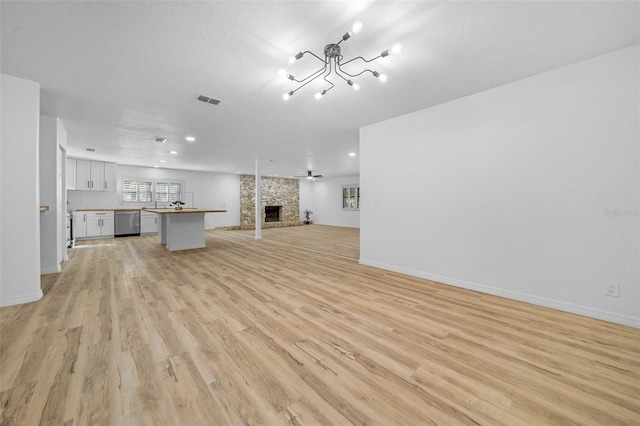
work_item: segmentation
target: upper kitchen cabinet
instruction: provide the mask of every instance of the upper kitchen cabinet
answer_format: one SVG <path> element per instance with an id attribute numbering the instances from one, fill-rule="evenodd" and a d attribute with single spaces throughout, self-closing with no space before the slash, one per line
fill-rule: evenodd
<path id="1" fill-rule="evenodd" d="M 81 160 L 76 160 L 76 190 L 91 190 L 104 191 L 104 163 L 99 161 Z"/>
<path id="2" fill-rule="evenodd" d="M 107 163 L 98 161 L 75 159 L 76 183 L 75 190 L 107 191 L 115 192 L 117 179 L 116 167 L 116 163 Z"/>
<path id="3" fill-rule="evenodd" d="M 116 163 L 104 162 L 104 190 L 110 192 L 115 192 L 117 188 L 117 167 Z"/>

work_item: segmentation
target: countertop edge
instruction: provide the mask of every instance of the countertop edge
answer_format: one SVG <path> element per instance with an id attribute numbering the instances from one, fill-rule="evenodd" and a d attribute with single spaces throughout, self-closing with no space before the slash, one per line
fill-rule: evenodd
<path id="1" fill-rule="evenodd" d="M 138 208 L 131 207 L 127 208 L 83 208 L 72 210 L 67 211 L 71 213 L 76 212 L 82 212 L 111 211 L 115 212 L 122 211 L 134 211 L 149 212 L 157 214 L 171 214 L 204 213 L 220 213 L 227 212 L 227 210 L 221 209 L 211 209 L 189 208 L 184 208 L 180 210 L 176 210 L 175 208 Z"/>
<path id="2" fill-rule="evenodd" d="M 213 209 L 196 209 L 184 208 L 180 210 L 177 210 L 173 208 L 163 209 L 150 209 L 148 208 L 144 210 L 152 213 L 161 214 L 182 214 L 205 213 L 220 213 L 227 212 L 227 210 Z"/>

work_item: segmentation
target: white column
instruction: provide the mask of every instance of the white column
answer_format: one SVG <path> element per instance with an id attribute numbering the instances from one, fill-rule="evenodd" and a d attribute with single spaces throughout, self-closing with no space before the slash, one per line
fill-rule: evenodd
<path id="1" fill-rule="evenodd" d="M 2 92 L 0 99 L 0 150 L 2 154 L 0 158 L 0 215 L 0 306 L 7 306 L 36 301 L 43 297 L 40 276 L 41 265 L 40 256 L 40 216 L 39 207 L 40 200 L 39 175 L 40 84 L 4 74 L 0 76 Z"/>
<path id="2" fill-rule="evenodd" d="M 261 206 L 261 181 L 259 167 L 259 161 L 257 158 L 255 161 L 255 239 L 260 241 L 261 237 L 261 221 L 262 215 Z"/>

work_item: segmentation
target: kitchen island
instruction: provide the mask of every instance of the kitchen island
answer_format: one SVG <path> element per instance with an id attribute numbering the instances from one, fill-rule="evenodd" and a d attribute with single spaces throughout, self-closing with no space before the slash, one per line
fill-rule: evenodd
<path id="1" fill-rule="evenodd" d="M 166 244 L 166 248 L 171 251 L 183 250 L 206 247 L 205 240 L 205 228 L 204 219 L 205 213 L 223 213 L 227 210 L 188 208 L 184 208 L 180 210 L 173 208 L 148 208 L 143 210 L 149 212 L 158 214 L 159 219 L 158 234 L 158 240 L 160 244 Z"/>

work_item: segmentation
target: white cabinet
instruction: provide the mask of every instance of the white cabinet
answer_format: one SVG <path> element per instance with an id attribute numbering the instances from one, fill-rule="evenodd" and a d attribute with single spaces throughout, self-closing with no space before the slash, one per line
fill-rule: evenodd
<path id="1" fill-rule="evenodd" d="M 104 237 L 102 238 L 114 237 L 114 211 L 97 211 L 93 212 L 86 212 L 86 238 L 95 238 Z"/>
<path id="2" fill-rule="evenodd" d="M 98 161 L 75 159 L 75 190 L 109 191 L 115 192 L 117 179 L 116 167 L 116 163 L 107 163 Z"/>
<path id="3" fill-rule="evenodd" d="M 111 237 L 111 238 L 115 236 L 115 220 L 113 214 L 113 212 L 111 212 L 111 216 L 104 217 L 102 220 L 101 232 L 101 236 L 107 237 Z"/>
<path id="4" fill-rule="evenodd" d="M 76 164 L 75 169 L 75 190 L 90 190 L 91 186 L 90 164 L 90 160 L 84 160 L 74 159 Z"/>
<path id="5" fill-rule="evenodd" d="M 140 234 L 156 234 L 158 231 L 158 215 L 150 212 L 145 212 L 143 209 L 140 216 Z"/>
<path id="6" fill-rule="evenodd" d="M 76 159 L 76 190 L 92 190 L 96 187 L 96 191 L 102 187 L 94 186 L 104 178 L 104 165 L 102 162 L 102 167 L 98 167 L 97 162 L 88 160 L 84 160 Z M 96 177 L 101 177 L 100 181 L 95 180 Z M 92 174 L 92 163 L 94 163 L 94 169 Z M 99 175 L 101 171 L 102 176 Z"/>
<path id="7" fill-rule="evenodd" d="M 76 159 L 71 158 L 67 158 L 66 171 L 66 190 L 76 190 Z"/>
<path id="8" fill-rule="evenodd" d="M 77 211 L 73 213 L 73 221 L 74 237 L 75 239 L 82 238 L 86 238 L 87 234 L 87 213 L 85 212 Z"/>
<path id="9" fill-rule="evenodd" d="M 117 167 L 116 163 L 104 162 L 104 190 L 108 192 L 115 192 L 117 188 Z"/>

